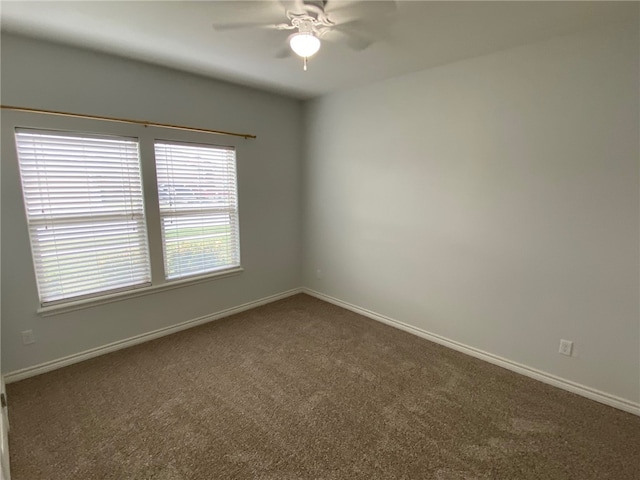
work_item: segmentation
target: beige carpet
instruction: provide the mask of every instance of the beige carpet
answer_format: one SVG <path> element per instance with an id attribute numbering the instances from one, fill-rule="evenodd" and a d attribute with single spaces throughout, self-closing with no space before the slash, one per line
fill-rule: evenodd
<path id="1" fill-rule="evenodd" d="M 11 457 L 14 480 L 67 480 L 146 479 L 169 480 L 256 479 L 610 479 L 615 480 L 640 479 L 640 417 L 621 412 L 450 350 L 305 295 L 300 295 L 245 313 L 10 385 Z"/>

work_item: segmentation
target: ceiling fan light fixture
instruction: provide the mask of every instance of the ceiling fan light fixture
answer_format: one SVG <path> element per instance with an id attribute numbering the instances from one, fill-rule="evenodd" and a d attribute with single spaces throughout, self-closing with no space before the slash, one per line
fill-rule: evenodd
<path id="1" fill-rule="evenodd" d="M 321 42 L 313 33 L 305 32 L 300 32 L 292 35 L 289 41 L 291 49 L 299 56 L 305 58 L 310 57 L 316 53 L 317 53 L 320 48 Z"/>

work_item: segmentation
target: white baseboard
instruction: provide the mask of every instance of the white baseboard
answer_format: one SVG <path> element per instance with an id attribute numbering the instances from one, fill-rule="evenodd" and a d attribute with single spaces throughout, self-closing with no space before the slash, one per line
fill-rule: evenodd
<path id="1" fill-rule="evenodd" d="M 372 319 L 400 329 L 452 349 L 480 359 L 534 379 L 615 408 L 640 416 L 640 404 L 573 382 L 510 360 L 443 337 L 355 305 L 305 287 L 301 290 L 307 294 Z"/>
<path id="2" fill-rule="evenodd" d="M 306 288 L 297 288 L 270 296 L 174 325 L 132 337 L 41 364 L 11 372 L 5 375 L 4 379 L 7 384 L 25 379 L 108 353 L 129 347 L 213 321 L 285 298 L 300 293 L 304 293 L 367 317 L 413 334 L 450 348 L 537 380 L 618 409 L 640 416 L 640 404 L 576 383 L 510 360 L 443 337 L 322 293 Z"/>
<path id="3" fill-rule="evenodd" d="M 266 297 L 194 319 L 115 342 L 54 360 L 8 373 L 4 377 L 6 383 L 12 383 L 89 359 L 108 353 L 129 347 L 200 325 L 283 299 L 302 292 L 301 287 Z"/>

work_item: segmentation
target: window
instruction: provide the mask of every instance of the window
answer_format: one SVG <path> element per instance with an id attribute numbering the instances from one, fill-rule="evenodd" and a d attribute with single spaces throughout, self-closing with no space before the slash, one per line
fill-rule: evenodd
<path id="1" fill-rule="evenodd" d="M 138 140 L 131 138 L 70 134 L 58 132 L 16 129 L 16 141 L 23 192 L 36 276 L 41 301 L 43 305 L 123 290 L 150 284 L 151 279 L 140 165 Z"/>
<path id="2" fill-rule="evenodd" d="M 123 295 L 141 295 L 156 289 L 177 288 L 183 284 L 241 272 L 237 197 L 235 148 L 157 140 L 147 143 L 120 133 L 105 135 L 21 128 L 16 128 L 15 133 L 18 161 L 35 273 L 43 312 L 72 309 L 89 303 L 111 301 Z M 145 205 L 142 172 L 144 161 L 155 163 L 158 200 Z M 148 225 L 160 225 L 147 232 Z"/>
<path id="3" fill-rule="evenodd" d="M 210 146 L 157 141 L 155 145 L 156 168 L 164 257 L 165 275 L 167 279 L 174 279 L 237 267 L 240 263 L 236 182 L 236 166 L 235 149 L 231 147 Z"/>

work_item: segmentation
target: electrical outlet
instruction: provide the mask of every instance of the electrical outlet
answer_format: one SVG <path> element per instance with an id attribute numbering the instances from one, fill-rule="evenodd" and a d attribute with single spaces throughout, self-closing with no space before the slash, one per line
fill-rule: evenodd
<path id="1" fill-rule="evenodd" d="M 561 339 L 560 342 L 559 353 L 567 356 L 571 356 L 572 352 L 573 342 L 568 340 Z"/>
<path id="2" fill-rule="evenodd" d="M 316 278 L 318 279 L 322 279 L 323 276 L 322 271 L 321 269 L 317 269 L 316 272 Z"/>
<path id="3" fill-rule="evenodd" d="M 34 335 L 32 330 L 21 331 L 22 336 L 22 340 L 24 345 L 27 345 L 35 343 L 35 340 Z"/>

